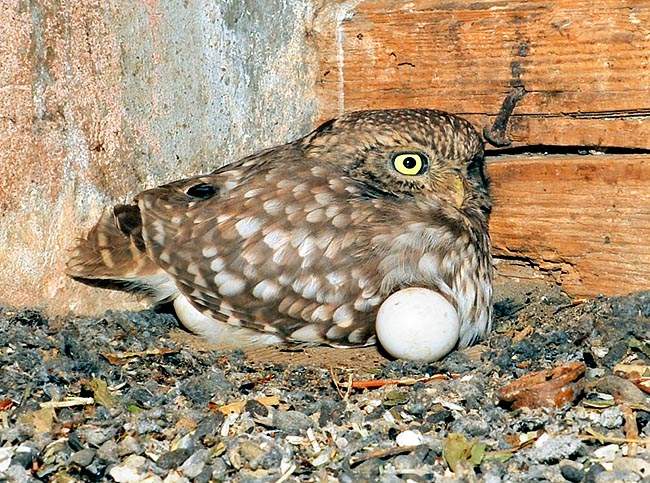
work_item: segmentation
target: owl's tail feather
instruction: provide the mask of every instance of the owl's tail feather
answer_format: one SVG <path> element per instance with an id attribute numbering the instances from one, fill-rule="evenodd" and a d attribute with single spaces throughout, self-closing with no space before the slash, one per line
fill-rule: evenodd
<path id="1" fill-rule="evenodd" d="M 76 280 L 89 285 L 134 293 L 140 297 L 149 299 L 153 302 L 161 302 L 171 298 L 177 290 L 168 275 L 147 256 L 145 245 L 142 235 L 142 223 L 138 205 L 116 205 L 112 210 L 103 213 L 101 217 L 85 238 L 80 238 L 67 263 L 66 274 Z"/>

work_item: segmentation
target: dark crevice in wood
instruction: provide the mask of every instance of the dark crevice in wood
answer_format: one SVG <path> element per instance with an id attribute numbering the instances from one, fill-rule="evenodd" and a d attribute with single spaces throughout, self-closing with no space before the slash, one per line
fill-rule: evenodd
<path id="1" fill-rule="evenodd" d="M 578 155 L 582 156 L 605 155 L 609 154 L 614 155 L 639 155 L 650 154 L 650 149 L 638 148 L 595 146 L 547 145 L 523 145 L 523 146 L 496 148 L 486 148 L 486 157 L 488 161 L 496 159 L 503 156 L 524 156 L 529 155 L 533 156 L 544 155 Z"/>

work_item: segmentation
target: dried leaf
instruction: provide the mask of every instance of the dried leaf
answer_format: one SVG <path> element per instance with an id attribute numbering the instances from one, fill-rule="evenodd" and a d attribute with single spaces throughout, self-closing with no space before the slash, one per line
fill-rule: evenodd
<path id="1" fill-rule="evenodd" d="M 452 471 L 456 471 L 459 462 L 470 459 L 471 451 L 473 444 L 466 439 L 465 436 L 459 433 L 450 433 L 445 441 L 443 448 L 443 457 Z"/>
<path id="2" fill-rule="evenodd" d="M 214 404 L 208 404 L 210 410 L 217 410 L 221 412 L 225 415 L 233 413 L 241 413 L 247 401 L 246 400 L 242 400 L 218 407 L 215 407 Z M 255 399 L 256 401 L 265 406 L 276 406 L 280 404 L 279 399 L 275 396 L 266 396 Z"/>
<path id="3" fill-rule="evenodd" d="M 573 402 L 582 391 L 584 384 L 582 377 L 587 369 L 583 362 L 573 362 L 555 368 L 551 370 L 545 370 L 525 375 L 498 390 L 497 395 L 501 401 L 511 403 L 513 408 L 520 408 L 559 407 Z"/>
<path id="4" fill-rule="evenodd" d="M 631 337 L 628 341 L 628 346 L 633 349 L 635 349 L 643 353 L 646 357 L 650 357 L 650 344 L 643 342 L 639 340 L 634 337 Z"/>
<path id="5" fill-rule="evenodd" d="M 438 374 L 433 376 L 424 378 L 387 379 L 356 380 L 352 380 L 351 387 L 355 389 L 370 389 L 382 387 L 389 385 L 406 386 L 414 385 L 419 382 L 425 383 L 437 380 L 446 380 L 450 377 L 442 374 Z"/>
<path id="6" fill-rule="evenodd" d="M 386 407 L 391 407 L 405 404 L 410 398 L 408 394 L 404 392 L 397 390 L 392 390 L 386 396 L 386 400 L 382 403 Z"/>
<path id="7" fill-rule="evenodd" d="M 30 422 L 33 426 L 36 433 L 44 433 L 52 431 L 52 426 L 56 416 L 53 408 L 42 408 L 28 413 L 28 415 Z"/>
<path id="8" fill-rule="evenodd" d="M 0 411 L 5 411 L 11 408 L 13 404 L 13 401 L 10 399 L 5 399 L 0 401 Z"/>
<path id="9" fill-rule="evenodd" d="M 93 393 L 94 399 L 96 403 L 101 405 L 109 409 L 115 407 L 116 403 L 116 398 L 109 392 L 108 387 L 106 382 L 100 379 L 96 378 L 88 382 L 87 386 Z"/>
<path id="10" fill-rule="evenodd" d="M 110 354 L 102 354 L 102 356 L 108 360 L 110 364 L 116 365 L 120 365 L 128 363 L 130 358 L 137 358 L 145 356 L 158 355 L 166 355 L 176 353 L 181 349 L 161 348 L 163 349 L 150 349 L 142 351 L 128 352 L 122 352 Z"/>
<path id="11" fill-rule="evenodd" d="M 474 466 L 478 466 L 482 462 L 486 452 L 486 448 L 484 444 L 477 444 L 472 445 L 470 452 L 469 462 Z"/>

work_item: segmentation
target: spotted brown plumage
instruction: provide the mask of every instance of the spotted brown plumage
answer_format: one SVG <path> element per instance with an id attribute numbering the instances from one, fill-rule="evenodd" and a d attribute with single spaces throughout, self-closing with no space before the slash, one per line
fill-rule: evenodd
<path id="1" fill-rule="evenodd" d="M 68 264 L 68 274 L 84 283 L 138 293 L 157 303 L 172 300 L 180 319 L 187 327 L 223 345 L 236 346 L 294 341 L 350 346 L 373 343 L 375 316 L 382 301 L 397 290 L 413 286 L 430 288 L 441 293 L 456 307 L 461 323 L 460 347 L 466 347 L 489 332 L 491 321 L 492 279 L 488 221 L 491 205 L 484 168 L 482 141 L 468 121 L 434 110 L 358 111 L 327 122 L 300 140 L 250 156 L 205 175 L 195 176 L 142 192 L 131 205 L 119 205 L 103 216 L 85 239 L 80 241 Z"/>

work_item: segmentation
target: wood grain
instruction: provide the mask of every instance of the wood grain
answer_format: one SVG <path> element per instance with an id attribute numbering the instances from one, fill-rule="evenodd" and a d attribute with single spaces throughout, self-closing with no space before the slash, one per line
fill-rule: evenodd
<path id="1" fill-rule="evenodd" d="M 488 164 L 495 204 L 490 226 L 495 255 L 523 259 L 554 277 L 566 292 L 574 296 L 614 295 L 650 289 L 650 155 L 556 156 L 502 157 L 492 158 Z"/>
<path id="2" fill-rule="evenodd" d="M 517 106 L 509 129 L 513 145 L 557 145 L 610 146 L 650 149 L 650 3 L 630 0 L 596 0 L 592 2 L 574 2 L 570 0 L 513 2 L 486 0 L 472 2 L 420 0 L 409 2 L 386 0 L 368 0 L 360 2 L 338 17 L 337 25 L 316 31 L 320 57 L 319 93 L 323 119 L 355 109 L 406 107 L 432 107 L 464 115 L 479 127 L 492 122 L 508 92 L 515 86 L 523 86 L 527 93 Z"/>

